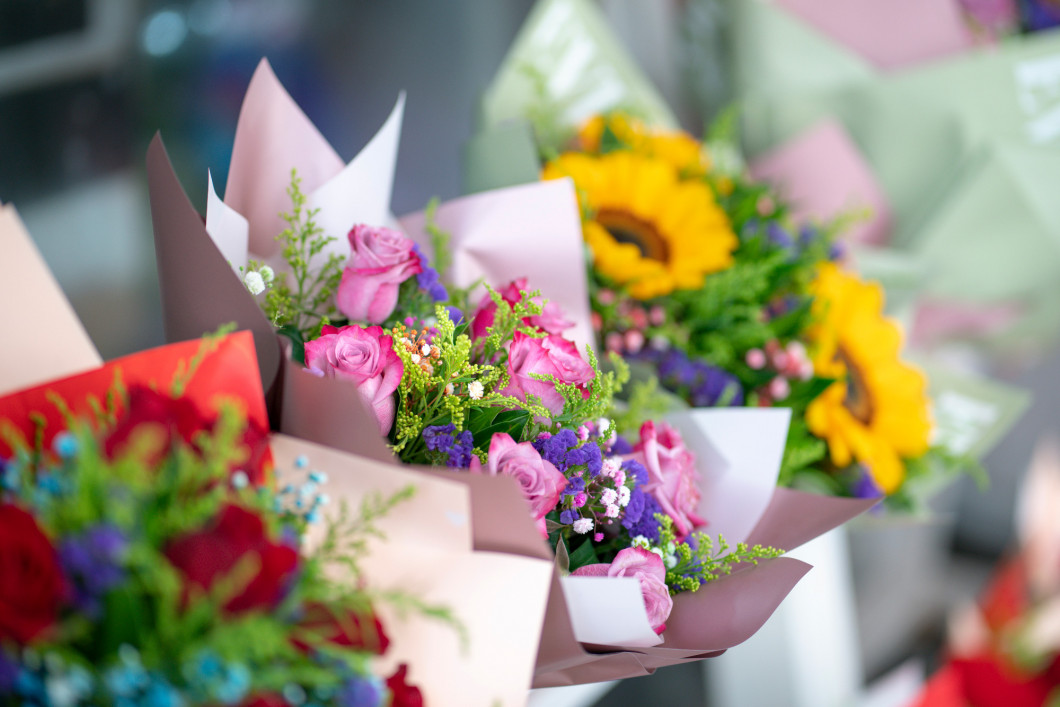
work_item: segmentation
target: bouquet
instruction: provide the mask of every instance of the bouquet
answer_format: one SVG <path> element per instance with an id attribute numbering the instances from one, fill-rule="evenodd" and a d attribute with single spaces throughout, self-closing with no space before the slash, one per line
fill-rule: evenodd
<path id="1" fill-rule="evenodd" d="M 844 218 L 825 224 L 801 223 L 793 218 L 792 207 L 767 185 L 748 176 L 737 151 L 732 112 L 719 119 L 702 142 L 677 129 L 655 99 L 644 100 L 643 78 L 630 78 L 628 58 L 619 59 L 615 41 L 590 5 L 576 0 L 544 0 L 535 7 L 483 100 L 484 126 L 469 148 L 471 175 L 482 174 L 490 160 L 504 158 L 503 149 L 484 157 L 476 145 L 532 140 L 538 163 L 512 172 L 573 181 L 578 194 L 588 258 L 592 326 L 606 351 L 619 353 L 632 365 L 635 382 L 625 395 L 634 408 L 746 406 L 789 408 L 793 418 L 778 483 L 836 496 L 884 497 L 888 508 L 919 511 L 925 494 L 959 468 L 977 469 L 964 452 L 938 443 L 926 375 L 903 357 L 900 327 L 884 314 L 883 288 L 850 270 L 838 235 L 848 225 Z M 593 93 L 583 84 L 591 76 L 608 88 Z M 570 21 L 559 34 L 548 31 L 560 16 Z M 580 56 L 579 79 L 568 71 Z"/>
<path id="2" fill-rule="evenodd" d="M 997 570 L 977 603 L 961 610 L 951 619 L 944 663 L 915 703 L 916 707 L 950 707 L 1006 705 L 1024 706 L 1053 704 L 1060 695 L 1060 574 L 1057 570 L 1060 549 L 1056 510 L 1060 495 L 1060 458 L 1055 439 L 1045 439 L 1037 446 L 1020 497 L 1017 518 L 1020 547 Z"/>
<path id="3" fill-rule="evenodd" d="M 188 389 L 200 366 L 216 356 L 230 381 L 249 378 L 251 389 L 258 384 L 250 341 L 240 338 L 205 341 L 190 358 L 176 358 L 189 347 L 148 352 L 152 363 L 179 363 L 170 388 L 149 387 L 119 362 L 101 372 L 119 381 L 99 400 L 83 393 L 102 378 L 93 372 L 0 398 L 2 489 L 0 496 L 0 555 L 5 566 L 0 617 L 0 697 L 24 704 L 138 703 L 279 705 L 311 700 L 318 704 L 423 705 L 420 690 L 407 682 L 405 664 L 385 680 L 372 670 L 371 659 L 386 652 L 389 640 L 368 592 L 328 580 L 329 566 L 358 566 L 375 521 L 414 489 L 362 506 L 360 514 L 326 528 L 327 541 L 308 553 L 300 541 L 327 501 L 321 474 L 304 469 L 278 490 L 266 482 L 272 471 L 259 389 L 257 399 L 212 397 L 216 415 L 205 411 L 203 388 Z M 63 417 L 59 424 L 38 404 L 44 396 Z M 95 409 L 91 417 L 80 416 L 88 405 Z M 426 607 L 446 618 L 444 609 Z"/>
<path id="4" fill-rule="evenodd" d="M 50 330 L 70 346 L 70 360 L 51 359 L 57 370 L 88 369 L 78 375 L 20 389 L 28 375 L 50 375 L 42 361 L 13 357 L 0 380 L 0 458 L 4 459 L 0 504 L 15 500 L 62 553 L 70 539 L 72 568 L 64 571 L 61 603 L 52 622 L 47 612 L 32 614 L 25 625 L 7 606 L 33 609 L 35 585 L 0 581 L 5 598 L 1 634 L 4 703 L 65 704 L 102 700 L 138 703 L 139 697 L 169 703 L 233 704 L 263 698 L 266 704 L 523 704 L 552 567 L 546 561 L 473 550 L 471 529 L 472 496 L 489 494 L 496 512 L 510 516 L 521 499 L 494 479 L 467 486 L 410 469 L 397 469 L 281 435 L 270 435 L 253 341 L 246 332 L 146 351 L 102 365 L 74 317 L 75 328 Z M 12 209 L 0 232 L 0 259 L 27 277 L 27 289 L 37 295 L 17 310 L 0 308 L 0 323 L 9 326 L 30 314 L 44 317 L 71 312 Z M 117 694 L 108 676 L 113 663 L 128 690 Z M 119 544 L 110 528 L 95 535 L 94 527 L 109 524 L 122 532 Z M 2 554 L 6 553 L 14 538 L 4 534 Z M 74 665 L 73 674 L 46 672 Z M 374 676 L 395 676 L 389 687 Z M 519 533 L 519 515 L 507 524 Z"/>
<path id="5" fill-rule="evenodd" d="M 462 470 L 450 477 L 476 487 L 486 480 L 505 481 L 520 494 L 529 537 L 513 532 L 519 524 L 493 511 L 490 522 L 475 523 L 476 546 L 537 557 L 554 555 L 557 566 L 538 657 L 537 686 L 642 674 L 664 664 L 713 654 L 747 638 L 758 628 L 808 567 L 776 555 L 864 510 L 871 502 L 824 504 L 799 496 L 777 497 L 773 487 L 788 416 L 768 413 L 716 418 L 713 434 L 691 417 L 681 431 L 659 420 L 628 428 L 632 438 L 623 439 L 611 403 L 627 376 L 619 359 L 605 373 L 592 350 L 565 338 L 570 313 L 531 287 L 550 278 L 570 283 L 564 296 L 588 314 L 578 232 L 580 224 L 570 183 L 531 185 L 450 202 L 400 220 L 403 231 L 387 226 L 386 205 L 368 205 L 332 189 L 394 133 L 390 121 L 359 157 L 321 187 L 322 158 L 299 153 L 300 163 L 259 165 L 252 173 L 239 168 L 241 154 L 272 154 L 262 146 L 286 139 L 260 126 L 308 123 L 263 63 L 251 83 L 240 119 L 231 173 L 249 181 L 234 189 L 230 180 L 224 203 L 212 195 L 205 226 L 176 194 L 180 188 L 155 144 L 148 160 L 167 323 L 201 327 L 213 316 L 267 323 L 256 341 L 285 350 L 275 416 L 281 429 L 323 444 L 384 460 Z M 717 488 L 724 479 L 740 490 L 709 498 L 701 489 L 693 443 L 715 457 Z M 494 280 L 488 275 L 509 245 L 527 254 L 527 279 Z M 184 275 L 201 263 L 219 279 L 195 287 L 215 291 L 210 312 L 190 306 L 197 298 Z M 730 605 L 738 594 L 744 608 L 730 625 L 705 620 L 721 604 Z M 727 505 L 738 521 L 719 539 L 726 523 L 703 509 Z M 553 241 L 574 257 L 544 260 L 538 251 Z M 499 229 L 522 229 L 528 240 L 505 241 Z M 472 512 L 487 515 L 494 499 L 484 496 Z M 254 247 L 255 232 L 271 233 L 274 242 Z M 750 441 L 757 437 L 768 454 L 756 457 Z M 808 516 L 806 524 L 792 525 L 788 514 Z M 229 242 L 249 243 L 254 249 L 229 250 Z M 498 287 L 474 288 L 480 276 Z M 385 214 L 373 223 L 356 214 Z M 275 196 L 281 178 L 287 195 Z M 755 482 L 733 480 L 743 472 Z"/>

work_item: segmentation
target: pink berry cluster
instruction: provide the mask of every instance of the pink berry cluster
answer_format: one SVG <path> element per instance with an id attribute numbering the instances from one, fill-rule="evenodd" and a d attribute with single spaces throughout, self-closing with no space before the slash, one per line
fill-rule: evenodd
<path id="1" fill-rule="evenodd" d="M 751 369 L 771 371 L 776 374 L 768 383 L 757 390 L 759 405 L 765 407 L 784 400 L 791 394 L 791 380 L 806 381 L 813 377 L 814 368 L 802 343 L 793 340 L 783 347 L 779 341 L 774 339 L 766 344 L 764 349 L 755 348 L 748 351 L 745 357 L 745 362 Z"/>
<path id="2" fill-rule="evenodd" d="M 635 301 L 627 298 L 620 299 L 613 290 L 604 288 L 597 293 L 597 302 L 604 307 L 610 307 L 618 303 L 615 307 L 617 318 L 615 322 L 610 323 L 614 328 L 604 336 L 604 346 L 607 351 L 622 354 L 636 354 L 643 350 L 648 340 L 647 329 L 651 326 L 662 326 L 666 321 L 666 311 L 662 306 L 656 305 L 646 308 Z M 604 328 L 604 320 L 600 313 L 593 311 L 592 316 L 592 325 L 597 332 L 602 332 Z"/>

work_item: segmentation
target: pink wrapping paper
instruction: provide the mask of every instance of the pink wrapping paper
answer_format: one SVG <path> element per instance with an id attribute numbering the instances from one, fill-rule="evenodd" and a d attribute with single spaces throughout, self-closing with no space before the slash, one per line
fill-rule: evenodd
<path id="1" fill-rule="evenodd" d="M 440 206 L 435 215 L 436 224 L 450 233 L 454 258 L 449 274 L 458 286 L 467 286 L 482 278 L 496 289 L 519 277 L 527 277 L 529 289 L 540 289 L 550 301 L 557 302 L 576 327 L 563 333 L 578 344 L 580 349 L 595 343 L 591 326 L 587 280 L 585 271 L 580 212 L 572 181 L 565 179 L 508 188 L 457 199 Z M 399 219 L 404 231 L 423 246 L 429 246 L 424 213 L 416 213 Z"/>
<path id="2" fill-rule="evenodd" d="M 974 39 L 962 15 L 958 0 L 794 0 L 776 0 L 777 4 L 836 42 L 855 52 L 872 65 L 882 70 L 893 70 L 958 53 L 974 46 Z"/>
<path id="3" fill-rule="evenodd" d="M 7 345 L 0 347 L 0 393 L 18 390 L 45 381 L 98 367 L 102 361 L 94 345 L 26 230 L 14 207 L 10 205 L 0 205 L 0 261 L 6 270 L 0 281 L 0 302 L 4 303 L 0 316 L 0 328 L 9 339 Z M 17 332 L 18 346 L 13 343 Z"/>
<path id="4" fill-rule="evenodd" d="M 844 232 L 844 237 L 856 243 L 884 246 L 889 240 L 894 225 L 892 213 L 886 196 L 868 164 L 841 124 L 832 118 L 819 123 L 772 151 L 754 160 L 750 167 L 751 174 L 757 179 L 773 184 L 793 206 L 792 215 L 797 222 L 823 222 L 852 210 L 870 210 L 869 219 L 857 222 Z"/>

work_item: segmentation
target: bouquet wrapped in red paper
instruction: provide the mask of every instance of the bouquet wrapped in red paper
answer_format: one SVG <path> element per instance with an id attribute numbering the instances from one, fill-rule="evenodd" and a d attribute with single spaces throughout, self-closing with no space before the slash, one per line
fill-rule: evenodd
<path id="1" fill-rule="evenodd" d="M 165 346 L 102 364 L 10 207 L 0 223 L 0 254 L 35 295 L 21 309 L 0 308 L 0 325 L 42 317 L 70 328 L 53 332 L 67 341 L 72 355 L 44 364 L 28 357 L 11 357 L 0 380 L 0 565 L 0 702 L 72 704 L 150 700 L 160 704 L 318 704 L 327 705 L 518 704 L 524 701 L 551 569 L 547 561 L 473 550 L 471 496 L 487 492 L 503 515 L 522 502 L 513 489 L 487 478 L 473 488 L 417 471 L 395 469 L 282 435 L 270 436 L 253 341 L 246 332 Z M 508 525 L 533 537 L 531 520 L 516 515 Z M 83 372 L 24 388 L 25 382 L 72 370 Z"/>

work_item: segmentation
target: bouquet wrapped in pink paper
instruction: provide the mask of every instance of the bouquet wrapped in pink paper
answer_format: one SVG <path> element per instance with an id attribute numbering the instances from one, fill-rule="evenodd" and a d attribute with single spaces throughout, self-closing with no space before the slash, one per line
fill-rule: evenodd
<path id="1" fill-rule="evenodd" d="M 401 107 L 350 165 L 342 166 L 263 62 L 251 82 L 241 115 L 225 201 L 211 194 L 205 222 L 191 209 L 157 139 L 147 156 L 167 334 L 178 337 L 232 319 L 255 332 L 256 342 L 274 359 L 263 380 L 272 389 L 271 414 L 280 431 L 380 461 L 439 467 L 471 489 L 475 548 L 556 560 L 533 684 L 558 685 L 644 674 L 662 665 L 702 658 L 735 645 L 755 632 L 809 567 L 776 555 L 844 521 L 874 503 L 775 490 L 788 419 L 785 411 L 704 411 L 618 430 L 611 402 L 625 377 L 621 363 L 605 374 L 592 351 L 576 196 L 568 180 L 495 191 L 451 202 L 396 221 L 388 213 L 389 187 L 377 175 L 391 175 Z M 499 489 L 516 490 L 516 506 L 499 504 Z M 515 257 L 523 272 L 498 278 Z M 473 287 L 480 278 L 496 288 Z"/>
<path id="2" fill-rule="evenodd" d="M 0 309 L 0 324 L 8 328 L 26 320 L 50 322 L 50 334 L 65 342 L 66 356 L 35 357 L 35 338 L 25 355 L 9 357 L 0 373 L 0 556 L 6 569 L 0 584 L 0 702 L 164 700 L 185 704 L 296 705 L 311 699 L 322 705 L 523 704 L 552 568 L 546 560 L 477 551 L 472 547 L 472 495 L 488 493 L 497 512 L 510 515 L 521 501 L 515 489 L 492 478 L 470 486 L 412 469 L 397 469 L 281 435 L 270 435 L 253 340 L 247 332 L 169 345 L 102 364 L 10 206 L 0 208 L 0 260 L 10 266 L 27 299 Z M 508 526 L 534 536 L 530 519 L 514 515 Z"/>

